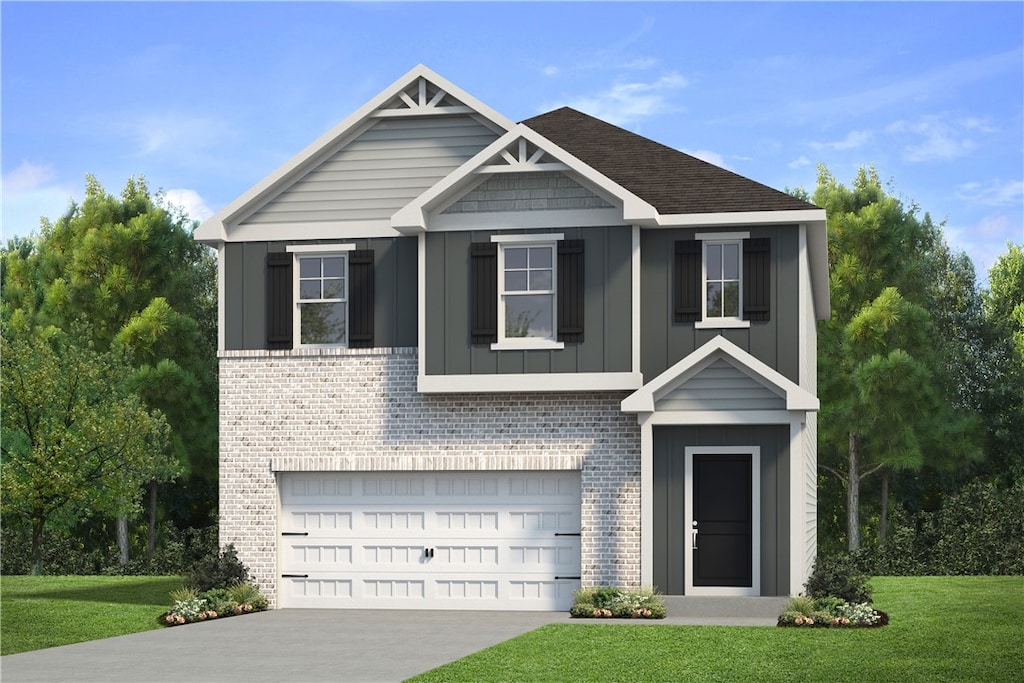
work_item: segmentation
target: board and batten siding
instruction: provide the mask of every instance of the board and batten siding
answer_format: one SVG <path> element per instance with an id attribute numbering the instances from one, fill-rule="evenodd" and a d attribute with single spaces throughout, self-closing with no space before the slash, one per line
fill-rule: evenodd
<path id="1" fill-rule="evenodd" d="M 584 239 L 585 292 L 584 297 L 584 342 L 568 342 L 560 350 L 492 350 L 489 344 L 471 344 L 470 337 L 470 243 L 489 241 L 493 231 L 461 231 L 429 233 L 425 236 L 426 275 L 425 372 L 429 375 L 608 372 L 630 372 L 632 357 L 631 317 L 632 303 L 631 262 L 632 236 L 629 226 L 558 229 L 566 240 Z M 501 234 L 519 234 L 539 231 L 502 231 Z"/>
<path id="2" fill-rule="evenodd" d="M 689 446 L 760 446 L 761 505 L 754 518 L 760 521 L 761 543 L 761 595 L 789 595 L 789 537 L 789 482 L 790 434 L 788 425 L 731 426 L 705 425 L 700 426 L 654 426 L 653 485 L 653 583 L 658 590 L 667 595 L 680 595 L 684 593 L 684 561 L 689 559 L 690 530 L 683 528 L 685 521 L 685 449 Z"/>
<path id="3" fill-rule="evenodd" d="M 386 219 L 499 137 L 496 133 L 470 116 L 438 116 L 382 119 L 334 152 L 318 165 L 243 220 L 240 224 L 287 223 Z"/>
<path id="4" fill-rule="evenodd" d="M 731 329 L 696 329 L 694 322 L 673 322 L 673 299 L 674 245 L 677 240 L 692 240 L 697 232 L 729 232 L 725 229 L 683 229 L 645 230 L 641 232 L 641 368 L 645 381 L 650 381 L 719 334 L 794 382 L 799 382 L 801 344 L 799 319 L 802 309 L 799 299 L 799 232 L 797 226 L 735 227 L 735 231 L 748 231 L 751 238 L 766 237 L 771 239 L 770 266 L 771 295 L 769 299 L 770 319 L 766 321 L 751 321 L 749 328 Z"/>
<path id="5" fill-rule="evenodd" d="M 414 237 L 338 240 L 355 245 L 356 249 L 369 249 L 374 251 L 374 347 L 415 347 L 417 343 L 417 243 Z M 268 252 L 284 252 L 289 242 L 246 242 L 226 244 L 224 250 L 225 289 L 225 350 L 258 350 L 267 348 L 267 300 L 266 257 Z"/>

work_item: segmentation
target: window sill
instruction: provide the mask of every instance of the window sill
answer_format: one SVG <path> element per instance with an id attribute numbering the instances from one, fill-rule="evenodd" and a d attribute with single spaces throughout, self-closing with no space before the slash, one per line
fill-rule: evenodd
<path id="1" fill-rule="evenodd" d="M 713 319 L 709 320 L 695 321 L 695 329 L 745 329 L 750 328 L 750 321 L 746 320 L 730 319 Z"/>
<path id="2" fill-rule="evenodd" d="M 550 340 L 508 340 L 490 344 L 490 348 L 497 351 L 506 350 L 557 350 L 564 349 L 564 343 Z"/>

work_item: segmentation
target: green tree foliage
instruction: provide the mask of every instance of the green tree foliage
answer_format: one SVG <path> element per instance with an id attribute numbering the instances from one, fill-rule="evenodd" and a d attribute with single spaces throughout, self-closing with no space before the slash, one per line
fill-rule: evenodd
<path id="1" fill-rule="evenodd" d="M 1024 364 L 1024 246 L 1008 244 L 1008 251 L 999 258 L 989 271 L 989 289 L 983 292 L 984 317 L 992 333 L 985 350 L 987 351 L 983 390 L 980 400 L 980 409 L 986 424 L 987 444 L 986 474 L 1009 486 L 1015 481 L 1024 482 Z"/>
<path id="2" fill-rule="evenodd" d="M 823 167 L 819 167 L 818 185 L 811 200 L 827 210 L 832 318 L 819 325 L 820 463 L 823 470 L 834 475 L 846 491 L 846 541 L 850 550 L 861 546 L 860 486 L 863 479 L 879 471 L 886 477 L 885 501 L 889 473 L 978 457 L 980 451 L 975 445 L 976 422 L 969 411 L 958 408 L 950 394 L 955 382 L 949 376 L 948 350 L 936 341 L 949 332 L 931 312 L 938 306 L 936 280 L 949 261 L 940 226 L 935 226 L 928 215 L 918 220 L 915 206 L 908 207 L 883 188 L 874 169 L 861 169 L 849 189 L 841 184 Z"/>
<path id="3" fill-rule="evenodd" d="M 127 384 L 133 371 L 120 349 L 99 352 L 74 344 L 67 336 L 51 328 L 46 338 L 19 327 L 4 331 L 0 353 L 3 406 L 0 438 L 3 476 L 2 505 L 5 525 L 26 521 L 31 529 L 32 573 L 41 574 L 42 537 L 48 525 L 66 529 L 91 512 L 126 513 L 137 498 L 137 489 L 144 481 L 168 479 L 175 474 L 176 463 L 165 455 L 169 429 L 160 411 L 147 409 Z"/>
<path id="4" fill-rule="evenodd" d="M 77 347 L 91 347 L 102 353 L 115 348 L 125 353 L 134 370 L 127 385 L 151 409 L 161 410 L 170 426 L 169 449 L 186 475 L 191 491 L 178 491 L 192 502 L 168 501 L 173 507 L 190 507 L 188 523 L 207 523 L 214 508 L 217 465 L 216 294 L 216 263 L 210 250 L 191 239 L 194 223 L 184 215 L 163 208 L 141 179 L 129 179 L 119 198 L 106 192 L 94 178 L 87 176 L 85 198 L 54 223 L 44 220 L 39 236 L 10 243 L 3 255 L 2 323 L 29 331 L 56 328 L 74 336 Z M 156 482 L 150 484 L 150 552 L 156 523 Z M 207 491 L 206 499 L 195 504 L 194 490 Z"/>

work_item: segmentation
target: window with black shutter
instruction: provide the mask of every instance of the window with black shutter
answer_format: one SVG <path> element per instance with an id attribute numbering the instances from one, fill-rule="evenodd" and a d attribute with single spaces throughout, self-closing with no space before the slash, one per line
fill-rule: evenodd
<path id="1" fill-rule="evenodd" d="M 558 252 L 557 314 L 558 319 L 557 334 L 558 341 L 567 342 L 582 342 L 584 338 L 584 302 L 585 280 L 584 257 L 584 239 L 559 241 Z"/>
<path id="2" fill-rule="evenodd" d="M 373 348 L 374 339 L 374 250 L 354 250 L 349 253 L 349 330 L 348 347 L 353 348 Z"/>
<path id="3" fill-rule="evenodd" d="M 291 253 L 281 252 L 272 252 L 267 254 L 266 264 L 267 270 L 266 317 L 268 349 L 291 349 L 293 344 L 293 257 Z"/>
<path id="4" fill-rule="evenodd" d="M 726 327 L 746 325 L 740 321 L 770 321 L 771 281 L 771 238 L 730 237 L 727 232 L 702 239 L 676 241 L 674 245 L 673 300 L 673 322 L 698 322 L 701 326 L 714 327 L 718 322 Z"/>
<path id="5" fill-rule="evenodd" d="M 475 242 L 471 244 L 470 275 L 470 316 L 471 342 L 475 344 L 496 343 L 498 338 L 497 321 L 498 288 L 497 281 L 497 244 L 490 242 Z"/>

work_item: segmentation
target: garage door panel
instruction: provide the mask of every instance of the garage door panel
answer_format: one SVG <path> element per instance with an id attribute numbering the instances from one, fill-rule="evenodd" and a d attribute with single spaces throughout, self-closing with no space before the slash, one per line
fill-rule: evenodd
<path id="1" fill-rule="evenodd" d="M 527 473 L 485 473 L 327 473 L 327 484 L 316 482 L 317 473 L 300 473 L 298 486 L 284 474 L 281 490 L 281 605 L 287 607 L 439 609 L 568 609 L 580 581 L 579 472 Z"/>

